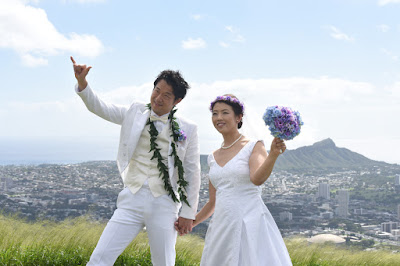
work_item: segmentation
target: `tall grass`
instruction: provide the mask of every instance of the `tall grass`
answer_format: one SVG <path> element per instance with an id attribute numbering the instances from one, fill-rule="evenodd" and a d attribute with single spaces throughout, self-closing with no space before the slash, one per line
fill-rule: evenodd
<path id="1" fill-rule="evenodd" d="M 0 265 L 85 265 L 89 259 L 92 252 L 103 230 L 105 225 L 91 221 L 86 216 L 61 222 L 42 221 L 33 223 L 29 223 L 14 217 L 0 215 Z M 349 249 L 332 245 L 309 245 L 305 238 L 292 238 L 285 241 L 294 265 L 311 265 L 315 266 L 348 265 L 400 265 L 400 253 L 393 253 L 383 250 L 370 252 Z M 183 266 L 199 265 L 204 244 L 204 240 L 194 235 L 178 237 L 176 248 L 177 253 L 176 265 Z M 114 265 L 151 265 L 150 250 L 146 233 L 142 232 L 128 247 L 118 259 Z"/>
<path id="2" fill-rule="evenodd" d="M 82 217 L 57 223 L 48 221 L 42 221 L 33 223 L 29 223 L 17 218 L 0 215 L 0 265 L 85 265 L 88 261 L 92 252 L 96 245 L 105 225 L 98 223 L 89 221 L 86 217 Z M 146 232 L 141 232 L 117 260 L 115 265 L 151 265 L 151 259 L 147 236 Z M 198 236 L 188 235 L 183 237 L 179 237 L 176 246 L 177 254 L 176 265 L 198 265 L 200 260 L 203 242 Z"/>
<path id="3" fill-rule="evenodd" d="M 388 250 L 368 251 L 364 251 L 354 248 L 349 248 L 345 246 L 336 246 L 333 244 L 309 244 L 305 238 L 295 238 L 291 239 L 286 239 L 285 243 L 287 247 L 294 265 L 331 266 L 336 266 L 349 265 L 353 266 L 368 265 L 391 266 L 400 265 L 400 253 L 394 253 Z"/>

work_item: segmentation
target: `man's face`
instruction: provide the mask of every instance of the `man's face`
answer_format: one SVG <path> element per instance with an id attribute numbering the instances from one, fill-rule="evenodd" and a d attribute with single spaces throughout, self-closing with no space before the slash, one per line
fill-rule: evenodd
<path id="1" fill-rule="evenodd" d="M 151 95 L 151 107 L 154 112 L 158 115 L 161 116 L 165 114 L 170 112 L 174 106 L 175 105 L 181 101 L 181 98 L 175 100 L 175 97 L 173 93 L 173 89 L 170 85 L 169 86 L 165 80 L 160 80 L 155 86 Z"/>

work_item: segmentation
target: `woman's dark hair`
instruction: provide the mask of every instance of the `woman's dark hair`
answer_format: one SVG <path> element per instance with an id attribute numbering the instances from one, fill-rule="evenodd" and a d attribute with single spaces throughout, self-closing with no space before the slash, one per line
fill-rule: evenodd
<path id="1" fill-rule="evenodd" d="M 244 111 L 242 106 L 239 103 L 227 100 L 221 99 L 222 100 L 217 100 L 211 103 L 211 110 L 213 109 L 215 104 L 219 102 L 221 102 L 231 106 L 236 116 L 243 115 L 244 115 Z M 238 100 L 239 100 L 235 95 L 231 94 L 226 94 L 222 96 L 229 96 Z M 238 124 L 238 129 L 240 129 L 242 127 L 243 123 L 242 119 Z"/>
<path id="2" fill-rule="evenodd" d="M 184 79 L 179 71 L 167 70 L 163 70 L 158 76 L 154 82 L 154 88 L 160 80 L 165 80 L 167 84 L 171 86 L 173 89 L 173 93 L 175 97 L 175 99 L 179 99 L 179 98 L 183 99 L 185 96 L 187 91 L 190 87 L 189 85 Z"/>

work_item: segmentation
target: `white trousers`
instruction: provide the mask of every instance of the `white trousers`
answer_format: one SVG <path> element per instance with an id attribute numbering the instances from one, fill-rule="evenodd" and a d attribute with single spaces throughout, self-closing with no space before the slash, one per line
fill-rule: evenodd
<path id="1" fill-rule="evenodd" d="M 167 194 L 156 198 L 152 194 L 148 186 L 144 185 L 141 189 L 133 195 L 127 186 L 119 194 L 117 202 L 117 208 L 109 222 L 107 224 L 87 265 L 113 265 L 118 257 L 146 225 L 149 242 L 152 262 L 155 266 L 171 266 L 175 265 L 175 248 L 177 233 L 174 228 L 174 223 L 177 219 L 178 215 L 178 211 L 181 205 L 180 203 L 175 203 Z"/>

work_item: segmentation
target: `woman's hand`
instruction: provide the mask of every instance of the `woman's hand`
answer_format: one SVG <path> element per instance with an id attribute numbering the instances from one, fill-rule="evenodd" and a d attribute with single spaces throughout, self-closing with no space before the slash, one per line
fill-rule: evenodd
<path id="1" fill-rule="evenodd" d="M 185 231 L 181 229 L 183 228 L 180 228 L 178 220 L 176 222 L 175 220 L 174 227 L 176 231 L 177 231 L 180 236 L 182 236 L 189 233 L 191 230 L 189 231 Z M 194 227 L 193 225 L 192 229 Z"/>
<path id="2" fill-rule="evenodd" d="M 270 154 L 276 156 L 278 156 L 286 150 L 286 146 L 283 140 L 279 138 L 274 138 L 274 139 L 271 144 Z"/>

